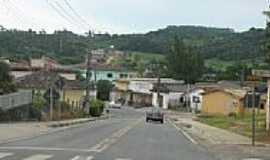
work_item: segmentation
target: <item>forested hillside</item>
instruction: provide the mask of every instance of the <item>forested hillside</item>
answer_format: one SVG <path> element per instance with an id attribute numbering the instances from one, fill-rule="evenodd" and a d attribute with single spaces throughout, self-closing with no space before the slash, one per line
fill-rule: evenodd
<path id="1" fill-rule="evenodd" d="M 121 35 L 97 34 L 93 37 L 88 35 L 78 35 L 68 31 L 56 31 L 52 34 L 48 34 L 44 31 L 37 32 L 32 30 L 24 31 L 6 29 L 3 27 L 0 28 L 0 56 L 5 56 L 17 58 L 24 58 L 43 55 L 44 54 L 57 58 L 60 62 L 71 63 L 76 63 L 82 61 L 84 56 L 89 50 L 99 48 L 107 48 L 111 45 L 114 45 L 116 49 L 141 52 L 163 54 L 167 54 L 169 51 L 170 45 L 175 36 L 177 36 L 182 39 L 186 44 L 191 46 L 206 58 L 217 58 L 223 60 L 233 60 L 247 58 L 259 57 L 263 56 L 262 47 L 264 39 L 264 30 L 252 28 L 248 31 L 239 33 L 235 32 L 231 29 L 214 28 L 190 26 L 168 26 L 167 28 L 149 32 L 145 34 L 131 34 Z"/>

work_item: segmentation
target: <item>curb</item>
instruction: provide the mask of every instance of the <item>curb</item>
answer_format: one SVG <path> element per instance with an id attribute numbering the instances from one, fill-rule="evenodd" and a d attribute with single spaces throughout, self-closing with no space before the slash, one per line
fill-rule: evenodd
<path id="1" fill-rule="evenodd" d="M 175 127 L 176 130 L 182 133 L 184 137 L 185 137 L 192 143 L 198 145 L 199 143 L 194 139 L 183 129 L 179 127 L 173 122 L 169 119 L 167 121 L 174 127 Z"/>
<path id="2" fill-rule="evenodd" d="M 51 130 L 49 129 L 45 131 L 42 131 L 38 133 L 34 134 L 28 136 L 20 137 L 11 138 L 6 140 L 0 141 L 0 145 L 2 145 L 18 141 L 25 140 L 41 136 L 46 135 L 53 133 L 61 132 L 67 129 L 72 128 L 77 126 L 74 125 L 78 124 L 77 125 L 85 123 L 94 121 L 101 120 L 109 119 L 111 117 L 109 116 L 103 116 L 103 117 L 87 119 L 88 120 L 82 120 L 71 123 L 66 123 L 62 122 L 61 124 L 56 122 L 53 122 L 53 124 L 48 124 L 47 126 L 51 128 L 55 128 L 55 130 Z"/>
<path id="3" fill-rule="evenodd" d="M 48 127 L 55 128 L 62 127 L 71 126 L 73 125 L 85 123 L 98 120 L 104 120 L 109 118 L 109 116 L 101 116 L 103 117 L 91 118 L 84 119 L 78 120 L 73 120 L 67 121 L 57 122 L 53 122 L 47 125 Z"/>

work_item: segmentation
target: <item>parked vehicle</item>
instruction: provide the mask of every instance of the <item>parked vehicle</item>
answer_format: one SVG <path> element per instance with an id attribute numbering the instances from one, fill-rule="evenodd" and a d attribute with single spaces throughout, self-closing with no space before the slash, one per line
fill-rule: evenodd
<path id="1" fill-rule="evenodd" d="M 151 111 L 146 112 L 146 122 L 153 121 L 159 121 L 160 123 L 164 123 L 164 113 L 158 108 L 153 107 Z"/>
<path id="2" fill-rule="evenodd" d="M 121 109 L 122 105 L 120 103 L 116 103 L 113 101 L 112 100 L 109 104 L 109 108 L 117 109 Z"/>

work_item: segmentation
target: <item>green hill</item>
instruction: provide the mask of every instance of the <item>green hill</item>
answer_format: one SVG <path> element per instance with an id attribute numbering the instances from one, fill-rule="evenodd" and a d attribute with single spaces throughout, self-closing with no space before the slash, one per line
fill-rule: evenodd
<path id="1" fill-rule="evenodd" d="M 112 45 L 114 45 L 116 49 L 134 52 L 153 53 L 166 55 L 169 51 L 170 45 L 174 37 L 177 36 L 184 40 L 186 44 L 191 46 L 198 52 L 203 55 L 206 59 L 215 58 L 222 60 L 226 60 L 249 59 L 263 56 L 262 45 L 264 41 L 264 30 L 252 28 L 248 31 L 239 33 L 227 28 L 213 28 L 197 26 L 168 26 L 167 28 L 149 32 L 145 34 L 121 34 L 123 35 L 95 34 L 95 37 L 84 35 L 78 35 L 66 30 L 62 31 L 56 31 L 51 34 L 46 33 L 45 31 L 37 32 L 31 30 L 27 31 L 11 30 L 6 29 L 0 26 L 0 56 L 4 56 L 16 58 L 25 58 L 46 55 L 53 57 L 65 63 L 76 63 L 81 61 L 84 59 L 84 55 L 92 49 L 103 48 L 107 48 Z"/>

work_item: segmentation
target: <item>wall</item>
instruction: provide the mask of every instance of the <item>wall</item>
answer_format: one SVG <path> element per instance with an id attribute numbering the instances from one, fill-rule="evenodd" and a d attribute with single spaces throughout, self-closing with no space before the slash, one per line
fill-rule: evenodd
<path id="1" fill-rule="evenodd" d="M 75 107 L 79 107 L 80 106 L 82 101 L 85 94 L 86 93 L 82 90 L 65 90 L 64 95 L 64 101 Z"/>
<path id="2" fill-rule="evenodd" d="M 20 91 L 18 92 L 17 92 L 5 95 L 0 96 L 0 108 L 3 110 L 7 110 L 22 106 L 27 105 L 32 103 L 32 91 Z"/>
<path id="3" fill-rule="evenodd" d="M 60 76 L 68 80 L 76 80 L 76 74 L 74 73 L 59 73 Z"/>
<path id="4" fill-rule="evenodd" d="M 97 71 L 92 70 L 91 73 L 92 77 L 91 75 L 91 81 L 95 81 L 96 79 L 96 81 L 103 80 L 115 81 L 121 79 L 123 79 L 134 78 L 136 74 L 134 72 L 122 71 L 105 70 L 95 70 Z M 86 77 L 86 70 L 84 70 L 82 76 Z M 113 76 L 108 76 L 111 74 Z"/>
<path id="5" fill-rule="evenodd" d="M 11 74 L 15 79 L 29 75 L 30 75 L 34 72 L 30 71 L 11 71 Z"/>
<path id="6" fill-rule="evenodd" d="M 204 113 L 211 114 L 216 115 L 214 114 L 221 115 L 227 115 L 230 113 L 237 113 L 240 105 L 241 105 L 239 100 L 228 94 L 223 92 L 218 91 L 218 92 L 209 93 L 209 94 L 203 96 L 202 111 Z"/>
<path id="7" fill-rule="evenodd" d="M 149 91 L 153 89 L 153 84 L 151 82 L 137 81 L 131 81 L 129 84 L 129 85 L 128 89 L 134 92 L 142 93 L 151 94 L 151 91 Z"/>
<path id="8" fill-rule="evenodd" d="M 192 91 L 189 95 L 189 97 L 191 101 L 190 103 L 191 109 L 195 110 L 197 107 L 197 111 L 201 111 L 202 109 L 202 102 L 203 98 L 202 93 L 204 93 L 204 90 L 200 89 L 199 89 Z M 195 103 L 193 100 L 194 97 L 198 97 L 198 98 L 200 102 L 201 103 Z"/>

